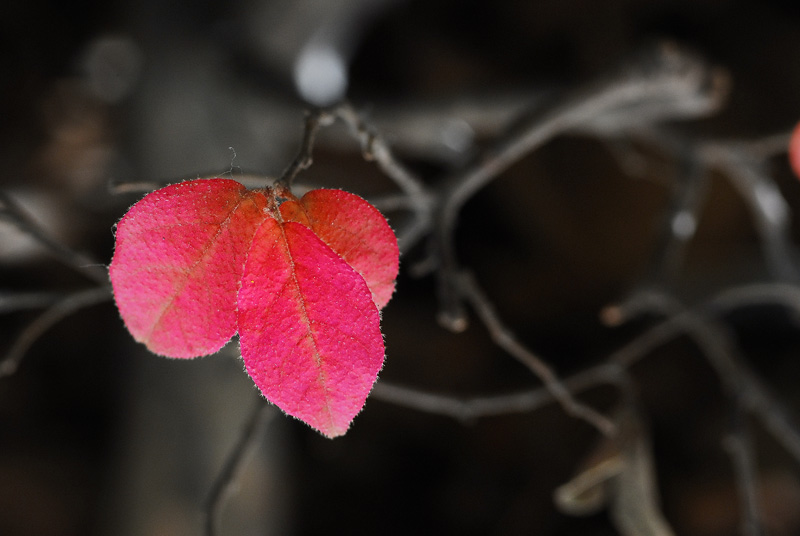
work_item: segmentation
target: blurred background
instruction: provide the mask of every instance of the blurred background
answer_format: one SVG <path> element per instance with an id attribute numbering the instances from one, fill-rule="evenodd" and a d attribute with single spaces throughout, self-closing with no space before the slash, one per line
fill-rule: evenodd
<path id="1" fill-rule="evenodd" d="M 369 0 L 95 1 L 7 0 L 0 9 L 0 187 L 55 239 L 104 265 L 113 254 L 113 225 L 149 187 L 198 176 L 263 177 L 265 186 L 289 165 L 300 143 L 305 109 L 348 98 L 395 148 L 398 157 L 432 184 L 503 130 L 520 110 L 607 72 L 642 48 L 666 39 L 692 49 L 729 74 L 728 103 L 714 116 L 680 125 L 688 135 L 755 139 L 788 132 L 800 116 L 800 4 L 787 0 L 562 0 L 558 2 Z M 0 379 L 0 535 L 202 535 L 202 507 L 258 396 L 232 342 L 218 355 L 185 362 L 158 358 L 130 339 L 112 302 L 77 311 L 35 340 L 15 374 Z M 220 517 L 221 534 L 463 534 L 616 535 L 606 510 L 583 517 L 566 516 L 554 506 L 553 490 L 571 478 L 599 438 L 595 430 L 553 405 L 532 413 L 485 418 L 467 424 L 370 399 L 346 436 L 332 441 L 282 414 L 272 418 L 248 458 Z M 509 328 L 564 376 L 599 362 L 649 326 L 647 319 L 617 328 L 605 327 L 597 315 L 639 285 L 650 268 L 679 161 L 658 150 L 638 147 L 647 171 L 632 178 L 607 142 L 576 135 L 559 137 L 519 162 L 470 201 L 462 211 L 457 241 L 460 260 L 472 269 Z M 693 342 L 679 338 L 653 352 L 632 370 L 651 437 L 664 515 L 677 534 L 705 536 L 737 534 L 740 518 L 731 462 L 721 444 L 731 413 L 717 377 Z M 467 396 L 514 392 L 540 385 L 530 373 L 495 345 L 477 320 L 461 335 L 439 328 L 434 277 L 412 278 L 408 269 L 426 254 L 424 241 L 404 254 L 396 295 L 382 315 L 388 357 L 380 379 L 444 394 Z M 723 175 L 711 177 L 693 241 L 670 292 L 691 304 L 733 285 L 770 278 L 747 205 Z M 743 354 L 793 412 L 800 413 L 800 329 L 782 308 L 760 305 L 725 317 Z M 0 292 L 67 293 L 92 284 L 14 226 L 0 220 Z M 397 191 L 392 182 L 362 156 L 357 142 L 336 126 L 321 133 L 313 167 L 298 178 L 298 185 L 333 185 L 369 198 Z M 769 535 L 800 534 L 800 465 L 756 425 L 760 499 Z M 790 241 L 799 240 L 800 187 L 782 153 L 766 163 L 791 211 Z M 41 308 L 7 308 L 0 318 L 0 355 L 8 351 Z M 609 412 L 617 396 L 611 388 L 588 390 L 582 400 Z M 386 212 L 392 225 L 402 225 L 407 214 Z"/>

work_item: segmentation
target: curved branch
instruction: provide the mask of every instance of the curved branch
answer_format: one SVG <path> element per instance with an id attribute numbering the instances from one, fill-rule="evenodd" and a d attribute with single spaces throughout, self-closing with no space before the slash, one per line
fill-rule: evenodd
<path id="1" fill-rule="evenodd" d="M 447 328 L 460 332 L 466 325 L 466 316 L 451 281 L 458 267 L 452 238 L 458 214 L 465 203 L 477 192 L 517 161 L 559 134 L 574 130 L 590 130 L 618 135 L 623 131 L 670 118 L 698 117 L 716 111 L 723 101 L 727 86 L 726 78 L 720 71 L 712 69 L 696 58 L 672 46 L 662 46 L 615 75 L 589 85 L 565 96 L 550 106 L 541 108 L 524 117 L 466 168 L 444 180 L 439 190 L 440 203 L 435 224 L 435 242 L 440 261 L 439 279 L 441 307 L 440 322 Z"/>
<path id="2" fill-rule="evenodd" d="M 68 295 L 54 304 L 27 326 L 18 337 L 0 364 L 0 378 L 14 374 L 30 347 L 51 327 L 73 313 L 83 308 L 110 300 L 112 296 L 110 287 L 93 288 Z"/>
<path id="3" fill-rule="evenodd" d="M 226 498 L 231 491 L 238 475 L 248 454 L 254 449 L 267 426 L 276 413 L 273 406 L 260 397 L 259 397 L 244 425 L 236 444 L 228 455 L 222 468 L 214 480 L 203 510 L 205 522 L 205 535 L 214 536 L 217 532 L 220 514 Z"/>

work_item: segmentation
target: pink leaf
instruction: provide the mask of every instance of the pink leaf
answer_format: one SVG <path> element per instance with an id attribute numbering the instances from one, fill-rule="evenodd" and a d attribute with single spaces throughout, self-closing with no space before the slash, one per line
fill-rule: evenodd
<path id="1" fill-rule="evenodd" d="M 382 310 L 392 296 L 397 275 L 399 254 L 395 235 L 380 212 L 365 200 L 353 194 L 341 190 L 320 189 L 310 191 L 299 200 L 290 198 L 279 207 L 284 220 L 300 222 L 308 226 L 330 247 L 363 276 L 372 293 L 377 307 Z"/>
<path id="2" fill-rule="evenodd" d="M 239 183 L 231 180 L 215 179 L 184 182 L 150 193 L 130 209 L 117 226 L 115 253 L 109 269 L 116 301 L 122 317 L 131 334 L 155 353 L 171 357 L 188 358 L 212 353 L 220 349 L 236 332 L 236 297 L 246 257 L 256 226 L 264 217 L 262 210 L 267 200 L 262 196 L 254 196 Z"/>
<path id="3" fill-rule="evenodd" d="M 353 418 L 361 409 L 383 363 L 384 351 L 378 311 L 364 280 L 357 272 L 303 225 L 293 222 L 280 223 L 267 218 L 256 233 L 246 266 L 238 302 L 241 352 L 248 372 L 267 398 L 289 414 L 299 418 L 329 437 L 344 434 Z"/>
<path id="4" fill-rule="evenodd" d="M 314 190 L 299 200 L 283 187 L 249 191 L 233 180 L 213 179 L 180 183 L 151 193 L 130 209 L 117 226 L 115 253 L 109 271 L 121 317 L 134 337 L 154 352 L 172 357 L 194 357 L 218 351 L 238 330 L 245 367 L 264 395 L 286 412 L 302 420 L 331 438 L 345 433 L 355 415 L 360 411 L 383 363 L 384 351 L 378 308 L 384 306 L 393 292 L 398 263 L 397 242 L 383 215 L 361 198 L 338 190 Z"/>

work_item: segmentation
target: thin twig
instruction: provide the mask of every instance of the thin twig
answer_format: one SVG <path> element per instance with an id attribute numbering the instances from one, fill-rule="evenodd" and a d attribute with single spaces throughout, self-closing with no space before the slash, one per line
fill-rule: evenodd
<path id="1" fill-rule="evenodd" d="M 691 111 L 696 117 L 717 110 L 723 99 L 722 76 L 694 58 L 673 47 L 661 47 L 656 54 L 647 56 L 638 63 L 609 78 L 589 85 L 560 99 L 552 106 L 539 108 L 530 115 L 521 119 L 510 131 L 487 149 L 472 164 L 444 180 L 439 191 L 441 202 L 435 224 L 436 254 L 440 256 L 438 280 L 441 313 L 438 320 L 446 327 L 460 332 L 466 325 L 466 316 L 456 291 L 452 286 L 453 276 L 458 269 L 452 236 L 460 209 L 472 196 L 509 167 L 556 135 L 598 122 L 612 122 L 615 113 L 623 117 L 616 134 L 625 126 L 629 128 L 634 124 L 646 125 L 654 121 L 667 119 L 672 109 L 678 117 L 685 118 Z M 702 95 L 701 102 L 687 109 L 685 102 Z"/>
<path id="2" fill-rule="evenodd" d="M 684 149 L 681 161 L 680 175 L 675 182 L 670 208 L 667 212 L 661 234 L 660 245 L 656 246 L 651 270 L 653 270 L 652 281 L 670 281 L 675 279 L 684 259 L 687 244 L 694 237 L 701 207 L 707 193 L 708 177 L 705 167 L 699 164 L 690 149 Z"/>
<path id="3" fill-rule="evenodd" d="M 12 345 L 2 362 L 0 362 L 0 378 L 14 374 L 30 347 L 51 327 L 68 316 L 83 308 L 110 300 L 112 296 L 109 287 L 99 287 L 73 293 L 63 298 L 46 310 L 25 328 Z"/>
<path id="4" fill-rule="evenodd" d="M 750 209 L 757 230 L 761 238 L 761 243 L 768 266 L 775 277 L 782 280 L 793 281 L 800 281 L 800 276 L 796 267 L 790 231 L 790 208 L 774 180 L 766 173 L 764 160 L 742 151 L 740 145 L 732 144 L 708 143 L 703 147 L 702 152 L 709 163 L 721 169 L 740 193 Z"/>
<path id="5" fill-rule="evenodd" d="M 449 417 L 464 423 L 471 423 L 478 418 L 519 413 L 533 412 L 556 401 L 553 393 L 547 386 L 512 394 L 466 397 L 449 396 L 436 392 L 427 391 L 380 380 L 375 386 L 370 396 L 384 402 L 431 414 Z M 563 380 L 564 387 L 573 394 L 606 384 L 617 386 L 620 382 L 621 370 L 618 366 L 603 364 L 585 370 Z"/>
<path id="6" fill-rule="evenodd" d="M 761 536 L 763 532 L 758 504 L 757 489 L 757 472 L 755 455 L 752 443 L 752 438 L 746 418 L 743 414 L 741 406 L 737 404 L 734 410 L 733 428 L 730 434 L 723 439 L 723 446 L 730 456 L 734 471 L 742 514 L 741 527 L 742 536 Z"/>
<path id="7" fill-rule="evenodd" d="M 223 172 L 200 174 L 191 177 L 173 178 L 154 181 L 109 181 L 108 186 L 109 192 L 114 195 L 133 193 L 147 193 L 166 186 L 177 183 L 190 180 L 217 178 L 229 175 L 228 171 Z M 229 177 L 252 189 L 263 187 L 265 181 L 269 183 L 274 183 L 277 179 L 262 175 L 258 175 L 250 173 L 237 175 Z"/>
<path id="8" fill-rule="evenodd" d="M 320 127 L 330 124 L 334 118 L 328 111 L 318 109 L 306 113 L 304 133 L 300 148 L 296 157 L 282 175 L 275 183 L 290 188 L 296 176 L 302 171 L 310 167 L 313 161 L 312 153 L 315 139 Z"/>
<path id="9" fill-rule="evenodd" d="M 722 172 L 740 194 L 750 210 L 756 229 L 760 236 L 766 262 L 774 277 L 787 281 L 799 281 L 800 275 L 796 267 L 795 250 L 790 233 L 790 209 L 780 190 L 767 171 L 767 159 L 787 150 L 789 133 L 781 133 L 752 140 L 724 139 L 693 139 L 666 129 L 649 127 L 637 129 L 634 134 L 637 138 L 657 146 L 692 166 L 692 174 L 698 181 L 713 168 Z"/>
<path id="10" fill-rule="evenodd" d="M 226 458 L 225 463 L 213 482 L 208 498 L 204 506 L 205 530 L 206 536 L 213 536 L 218 533 L 219 518 L 226 499 L 230 493 L 241 469 L 248 455 L 257 444 L 267 425 L 276 413 L 273 407 L 263 399 L 259 397 L 246 421 L 237 441 L 233 448 Z"/>
<path id="11" fill-rule="evenodd" d="M 65 264 L 82 273 L 91 280 L 105 286 L 108 282 L 108 276 L 106 267 L 86 256 L 73 250 L 50 236 L 21 205 L 5 192 L 0 191 L 0 216 L 16 226 L 22 232 L 33 238 L 46 248 L 49 252 Z"/>
<path id="12" fill-rule="evenodd" d="M 789 416 L 783 404 L 779 402 L 770 390 L 740 356 L 732 339 L 723 325 L 714 320 L 686 311 L 685 318 L 686 331 L 703 348 L 703 352 L 728 390 L 729 396 L 737 398 L 748 412 L 752 413 L 783 447 L 800 463 L 800 431 Z"/>
<path id="13" fill-rule="evenodd" d="M 741 357 L 727 329 L 719 322 L 694 310 L 688 309 L 671 297 L 662 294 L 662 299 L 648 301 L 660 309 L 653 309 L 653 312 L 668 315 L 668 319 L 660 326 L 669 326 L 668 332 L 684 333 L 689 336 L 696 342 L 722 382 L 729 397 L 740 401 L 745 409 L 754 415 L 773 436 L 796 460 L 800 463 L 800 431 L 792 421 L 784 407 L 745 362 Z"/>
<path id="14" fill-rule="evenodd" d="M 64 293 L 48 292 L 6 292 L 0 291 L 0 313 L 7 313 L 29 309 L 37 309 L 49 306 L 58 301 L 64 297 Z"/>
<path id="15" fill-rule="evenodd" d="M 395 157 L 388 144 L 381 135 L 360 116 L 349 103 L 343 103 L 331 111 L 349 126 L 352 133 L 359 142 L 365 159 L 375 161 L 384 174 L 394 181 L 404 194 L 405 202 L 409 209 L 413 211 L 413 218 L 408 226 L 398 232 L 398 243 L 401 251 L 405 252 L 418 242 L 431 228 L 433 220 L 432 212 L 435 204 L 432 194 L 419 177 Z"/>
<path id="16" fill-rule="evenodd" d="M 664 517 L 660 507 L 656 472 L 649 435 L 639 414 L 638 404 L 632 404 L 621 411 L 617 417 L 620 430 L 619 436 L 612 441 L 617 444 L 618 454 L 622 463 L 618 474 L 611 476 L 608 488 L 610 495 L 610 516 L 617 530 L 624 536 L 674 536 L 674 532 Z"/>
<path id="17" fill-rule="evenodd" d="M 477 418 L 507 414 L 531 412 L 555 401 L 553 393 L 545 387 L 519 393 L 477 397 L 466 397 L 450 396 L 395 384 L 381 380 L 376 384 L 371 396 L 382 401 L 428 413 L 447 416 L 463 422 L 469 422 Z M 605 384 L 620 386 L 624 370 L 632 366 L 659 347 L 686 333 L 686 324 L 692 320 L 694 313 L 686 312 L 666 318 L 611 354 L 603 363 L 565 378 L 561 382 L 569 393 L 574 394 Z M 614 316 L 615 324 L 626 321 L 635 316 L 631 309 L 622 304 L 607 316 Z M 653 293 L 652 297 L 643 301 L 653 307 L 664 296 Z M 640 306 L 635 311 L 644 311 L 646 307 Z"/>
<path id="18" fill-rule="evenodd" d="M 550 107 L 537 108 L 530 117 L 524 117 L 503 137 L 485 151 L 471 166 L 447 179 L 442 189 L 448 194 L 442 211 L 445 221 L 452 221 L 457 210 L 478 190 L 524 156 L 558 134 L 628 111 L 635 105 L 636 111 L 625 124 L 631 125 L 632 118 L 638 118 L 637 124 L 647 125 L 640 110 L 652 105 L 658 108 L 657 120 L 662 120 L 673 117 L 662 109 L 665 102 L 672 104 L 674 109 L 683 107 L 686 99 L 699 94 L 715 96 L 708 105 L 697 112 L 695 116 L 705 115 L 718 108 L 721 99 L 719 83 L 712 80 L 717 74 L 694 58 L 673 47 L 662 47 L 631 66 L 625 68 L 608 79 L 593 83 L 566 96 Z"/>
<path id="19" fill-rule="evenodd" d="M 791 136 L 791 128 L 789 130 L 751 140 L 746 140 L 728 143 L 739 152 L 747 153 L 756 158 L 761 159 L 766 159 L 781 154 L 785 154 L 788 149 Z"/>
<path id="20" fill-rule="evenodd" d="M 382 103 L 369 113 L 373 122 L 380 127 L 381 131 L 391 133 L 392 144 L 404 153 L 449 165 L 462 164 L 473 147 L 474 135 L 493 136 L 504 129 L 513 118 L 539 104 L 551 90 L 544 89 L 540 84 L 532 87 L 498 88 L 477 94 L 465 94 L 446 99 L 436 98 L 429 100 L 405 99 L 401 102 Z M 341 139 L 332 139 L 330 143 L 342 146 Z"/>
<path id="21" fill-rule="evenodd" d="M 782 282 L 766 282 L 742 285 L 722 290 L 704 304 L 704 309 L 710 314 L 720 315 L 728 311 L 744 307 L 762 305 L 774 303 L 782 305 L 790 310 L 800 322 L 800 287 L 794 284 Z"/>
<path id="22" fill-rule="evenodd" d="M 459 280 L 459 285 L 465 298 L 469 301 L 488 330 L 493 341 L 499 346 L 505 350 L 537 376 L 552 393 L 555 398 L 567 414 L 585 421 L 593 426 L 606 436 L 611 436 L 616 433 L 616 425 L 609 419 L 590 407 L 576 400 L 562 383 L 555 371 L 540 358 L 520 343 L 514 335 L 502 322 L 490 301 L 483 293 L 472 276 L 468 274 L 462 274 Z"/>
<path id="23" fill-rule="evenodd" d="M 430 195 L 425 185 L 412 171 L 396 158 L 383 137 L 357 113 L 350 103 L 343 103 L 331 111 L 349 126 L 353 134 L 360 143 L 365 159 L 375 161 L 383 172 L 396 183 L 399 188 L 415 203 L 426 204 Z"/>
<path id="24" fill-rule="evenodd" d="M 376 384 L 370 396 L 382 401 L 428 413 L 447 416 L 463 422 L 468 422 L 482 417 L 535 411 L 557 400 L 552 391 L 545 387 L 513 394 L 476 397 L 458 397 L 401 386 L 381 380 Z M 565 378 L 561 382 L 566 390 L 573 395 L 588 389 L 606 384 L 624 387 L 624 371 L 659 347 L 684 334 L 686 329 L 687 316 L 675 315 L 655 325 L 610 355 L 600 364 Z"/>

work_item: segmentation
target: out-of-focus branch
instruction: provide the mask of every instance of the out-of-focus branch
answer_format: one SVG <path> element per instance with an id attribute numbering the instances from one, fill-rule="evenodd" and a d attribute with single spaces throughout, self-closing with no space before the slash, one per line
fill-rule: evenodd
<path id="1" fill-rule="evenodd" d="M 374 160 L 382 171 L 395 182 L 402 191 L 411 199 L 423 204 L 427 202 L 430 194 L 420 179 L 400 161 L 396 159 L 384 138 L 357 113 L 350 103 L 344 103 L 331 110 L 334 114 L 348 125 L 361 146 L 362 152 L 366 160 Z"/>
<path id="2" fill-rule="evenodd" d="M 453 222 L 457 210 L 478 190 L 524 156 L 559 134 L 573 130 L 603 131 L 617 135 L 626 129 L 649 125 L 662 120 L 704 116 L 718 109 L 725 93 L 726 83 L 722 72 L 711 69 L 697 58 L 671 45 L 666 45 L 643 54 L 635 63 L 627 65 L 617 73 L 564 96 L 550 106 L 537 108 L 531 114 L 521 117 L 515 125 L 468 166 L 447 179 L 441 189 L 445 203 L 441 211 L 444 223 Z"/>
<path id="3" fill-rule="evenodd" d="M 747 411 L 754 415 L 773 436 L 800 463 L 800 432 L 788 415 L 784 407 L 745 362 L 739 354 L 736 346 L 724 325 L 710 316 L 704 306 L 689 310 L 670 296 L 653 292 L 651 296 L 634 307 L 620 306 L 621 321 L 629 320 L 627 314 L 640 313 L 648 310 L 643 304 L 650 304 L 649 312 L 667 315 L 668 319 L 661 325 L 672 324 L 677 331 L 690 336 L 698 345 L 718 375 L 729 397 L 740 402 Z M 718 305 L 711 301 L 711 308 Z M 638 301 L 633 297 L 631 303 Z"/>
<path id="4" fill-rule="evenodd" d="M 690 238 L 697 220 L 697 213 L 708 178 L 708 173 L 713 169 L 719 170 L 732 184 L 740 194 L 751 212 L 769 270 L 777 280 L 796 282 L 800 279 L 790 229 L 790 209 L 781 192 L 767 171 L 768 159 L 787 150 L 789 133 L 781 133 L 752 140 L 692 138 L 665 128 L 648 127 L 636 129 L 632 134 L 637 139 L 655 146 L 674 156 L 676 160 L 684 164 L 683 176 L 678 178 L 677 197 L 683 189 L 688 195 L 693 190 L 701 194 L 693 199 L 688 197 L 682 205 L 674 202 L 668 211 L 667 239 L 672 234 L 677 235 L 671 239 L 662 241 L 654 256 L 655 264 L 660 260 L 668 260 L 681 236 L 682 230 Z"/>
<path id="5" fill-rule="evenodd" d="M 476 397 L 459 397 L 398 385 L 381 380 L 376 384 L 370 396 L 382 401 L 428 413 L 447 416 L 463 422 L 467 422 L 483 417 L 535 411 L 556 400 L 552 391 L 545 387 L 519 393 Z M 655 325 L 607 357 L 602 363 L 563 379 L 562 383 L 565 389 L 573 395 L 601 385 L 612 385 L 622 390 L 623 394 L 627 391 L 625 370 L 656 349 L 684 333 L 686 319 L 674 315 Z M 626 320 L 623 316 L 625 309 L 620 307 L 620 311 L 609 315 L 619 322 Z"/>
<path id="6" fill-rule="evenodd" d="M 0 378 L 14 374 L 28 350 L 47 330 L 57 323 L 80 309 L 110 300 L 112 297 L 110 288 L 106 286 L 77 292 L 66 296 L 47 309 L 21 332 L 0 364 Z"/>
<path id="7" fill-rule="evenodd" d="M 18 292 L 0 291 L 0 314 L 29 309 L 37 309 L 49 306 L 58 301 L 64 297 L 64 293 L 46 292 Z"/>
<path id="8" fill-rule="evenodd" d="M 554 394 L 546 386 L 517 393 L 509 394 L 469 397 L 452 396 L 433 391 L 426 391 L 381 380 L 376 383 L 370 396 L 381 401 L 427 413 L 449 417 L 464 423 L 470 423 L 479 418 L 517 413 L 523 413 L 535 411 L 556 401 Z M 615 365 L 598 365 L 564 379 L 563 383 L 568 392 L 576 394 L 601 385 L 619 385 L 623 371 Z"/>
<path id="9" fill-rule="evenodd" d="M 664 518 L 659 505 L 659 496 L 654 462 L 648 434 L 645 430 L 641 418 L 634 410 L 624 410 L 619 420 L 623 431 L 620 438 L 620 453 L 623 463 L 622 468 L 618 476 L 611 481 L 611 513 L 614 524 L 624 536 L 673 536 L 674 532 Z"/>
<path id="10" fill-rule="evenodd" d="M 220 472 L 215 479 L 203 510 L 205 521 L 205 536 L 213 536 L 218 534 L 218 526 L 222 508 L 228 495 L 233 491 L 233 486 L 242 467 L 248 455 L 256 446 L 265 429 L 276 413 L 274 407 L 259 397 L 246 421 L 234 447 L 228 455 Z"/>
<path id="11" fill-rule="evenodd" d="M 751 288 L 749 292 L 741 292 L 736 296 L 732 293 L 720 300 L 713 300 L 696 310 L 687 309 L 670 296 L 654 293 L 644 299 L 631 298 L 632 306 L 619 308 L 621 317 L 645 311 L 669 315 L 670 320 L 681 325 L 684 332 L 696 342 L 718 375 L 728 396 L 734 405 L 734 411 L 745 411 L 755 416 L 765 429 L 800 463 L 800 432 L 782 405 L 745 362 L 724 325 L 711 316 L 709 312 L 719 312 L 721 305 L 730 305 L 737 302 L 732 297 L 746 297 L 752 299 L 756 289 Z M 742 534 L 751 535 L 761 534 L 761 523 L 756 500 L 756 474 L 754 456 L 749 435 L 742 422 L 735 432 L 723 442 L 732 459 L 742 506 Z M 796 295 L 787 302 L 793 306 Z"/>
<path id="12" fill-rule="evenodd" d="M 544 384 L 567 414 L 585 421 L 593 426 L 606 436 L 615 435 L 616 427 L 612 421 L 587 405 L 581 403 L 574 398 L 553 369 L 534 353 L 520 343 L 516 337 L 502 322 L 490 301 L 484 294 L 471 274 L 463 273 L 459 279 L 458 284 L 463 295 L 470 303 L 488 330 L 492 340 L 535 374 Z"/>
<path id="13" fill-rule="evenodd" d="M 782 282 L 767 282 L 763 283 L 753 283 L 725 289 L 716 294 L 706 302 L 705 308 L 710 314 L 719 315 L 735 309 L 751 306 L 758 306 L 768 304 L 779 304 L 789 309 L 794 316 L 796 321 L 800 324 L 800 287 L 793 284 Z"/>
<path id="14" fill-rule="evenodd" d="M 91 259 L 85 255 L 77 252 L 51 237 L 35 220 L 30 214 L 9 195 L 5 192 L 0 191 L 0 217 L 16 226 L 20 231 L 33 238 L 63 263 L 83 274 L 88 278 L 102 285 L 106 285 L 108 281 L 108 276 L 105 266 Z"/>
<path id="15" fill-rule="evenodd" d="M 496 88 L 478 94 L 453 96 L 455 98 L 413 101 L 407 100 L 397 103 L 380 103 L 370 114 L 375 124 L 392 139 L 393 145 L 405 154 L 440 162 L 449 166 L 463 165 L 474 150 L 476 137 L 491 138 L 503 131 L 514 118 L 542 104 L 555 89 L 538 87 Z"/>
<path id="16" fill-rule="evenodd" d="M 435 253 L 440 257 L 438 278 L 441 304 L 440 323 L 456 332 L 465 328 L 466 318 L 462 304 L 452 283 L 457 264 L 452 237 L 460 208 L 477 192 L 518 160 L 557 135 L 582 128 L 617 135 L 626 130 L 671 118 L 695 117 L 708 114 L 719 108 L 724 96 L 725 78 L 719 71 L 711 69 L 696 58 L 672 46 L 662 46 L 654 53 L 647 54 L 618 73 L 566 95 L 549 106 L 537 108 L 534 112 L 521 118 L 511 129 L 483 152 L 469 165 L 444 180 L 438 190 L 439 202 L 435 225 Z"/>
<path id="17" fill-rule="evenodd" d="M 481 417 L 534 411 L 555 401 L 553 393 L 545 387 L 519 393 L 477 397 L 459 397 L 402 386 L 381 380 L 376 385 L 370 396 L 383 401 L 429 413 L 447 416 L 463 422 L 468 422 Z M 685 311 L 667 317 L 612 353 L 600 364 L 563 379 L 562 384 L 572 395 L 605 384 L 621 387 L 624 371 L 663 345 L 686 333 L 697 313 L 690 311 Z M 800 289 L 786 284 L 767 284 L 763 285 L 752 285 L 730 290 L 707 303 L 709 312 L 726 312 L 736 307 L 776 300 L 794 299 L 792 303 L 800 309 Z M 673 303 L 673 299 L 662 293 L 653 291 L 636 293 L 625 302 L 606 308 L 602 315 L 604 322 L 610 325 L 622 324 L 640 314 L 656 311 L 660 314 Z M 795 290 L 795 296 L 786 290 Z"/>
<path id="18" fill-rule="evenodd" d="M 589 456 L 584 468 L 576 477 L 555 490 L 554 499 L 560 510 L 571 515 L 584 515 L 594 513 L 606 505 L 610 507 L 612 521 L 623 536 L 673 536 L 673 532 L 660 510 L 655 468 L 648 434 L 635 407 L 625 407 L 615 416 L 621 432 L 613 438 L 604 438 Z"/>
<path id="19" fill-rule="evenodd" d="M 293 181 L 298 174 L 312 165 L 313 159 L 312 155 L 315 139 L 320 127 L 330 125 L 334 118 L 329 112 L 319 109 L 306 112 L 305 125 L 300 148 L 296 157 L 276 182 L 278 184 L 287 188 L 291 188 Z"/>
<path id="20" fill-rule="evenodd" d="M 730 456 L 737 484 L 742 514 L 741 527 L 742 536 L 761 536 L 763 532 L 757 497 L 758 482 L 755 455 L 752 437 L 746 417 L 741 410 L 741 405 L 736 405 L 734 419 L 733 430 L 723 441 L 723 446 Z"/>
<path id="21" fill-rule="evenodd" d="M 401 251 L 406 251 L 411 247 L 426 233 L 430 230 L 432 223 L 433 197 L 419 177 L 400 161 L 394 155 L 385 139 L 359 115 L 349 103 L 343 103 L 331 111 L 349 126 L 352 134 L 359 142 L 365 159 L 375 161 L 380 169 L 400 188 L 405 199 L 404 204 L 413 212 L 413 218 L 410 224 L 398 233 L 398 241 Z"/>
<path id="22" fill-rule="evenodd" d="M 644 278 L 656 282 L 667 282 L 674 281 L 683 262 L 687 245 L 694 236 L 699 219 L 699 213 L 707 193 L 708 179 L 705 168 L 694 159 L 691 150 L 686 150 L 678 159 L 682 166 L 674 183 L 670 207 L 666 215 L 660 238 L 651 261 L 651 276 Z"/>
<path id="23" fill-rule="evenodd" d="M 665 319 L 610 355 L 604 362 L 560 381 L 562 388 L 572 396 L 585 390 L 605 384 L 620 387 L 624 385 L 625 370 L 660 346 L 679 336 L 688 335 L 694 339 L 721 378 L 726 391 L 736 406 L 756 416 L 765 428 L 800 462 L 800 435 L 781 405 L 738 355 L 736 347 L 723 327 L 706 315 L 722 313 L 737 307 L 773 301 L 785 302 L 789 307 L 800 308 L 800 289 L 784 283 L 748 285 L 727 291 L 710 300 L 697 310 L 686 309 L 668 295 L 654 291 L 634 295 L 626 302 L 605 311 L 605 319 L 610 323 L 620 323 L 646 312 L 667 315 Z M 520 393 L 501 395 L 463 398 L 428 392 L 381 381 L 376 384 L 371 396 L 383 401 L 429 413 L 449 416 L 465 423 L 484 416 L 534 411 L 558 399 L 553 389 L 547 386 Z M 737 433 L 724 441 L 732 456 L 743 507 L 743 528 L 745 535 L 758 534 L 760 523 L 755 504 L 755 468 L 749 439 Z M 630 524 L 629 528 L 644 520 L 647 526 L 661 528 L 653 534 L 669 534 L 668 528 L 661 522 L 648 526 L 655 518 L 649 515 L 631 517 L 626 514 L 617 522 Z M 619 490 L 629 489 L 627 484 Z M 621 465 L 614 471 L 622 471 Z M 618 473 L 606 475 L 610 478 Z"/>
<path id="24" fill-rule="evenodd" d="M 205 179 L 223 177 L 227 175 L 251 189 L 259 188 L 263 188 L 264 184 L 271 184 L 279 179 L 263 175 L 247 174 L 237 174 L 233 177 L 229 171 L 224 172 L 205 174 L 189 177 L 174 179 L 165 179 L 153 181 L 113 181 L 109 182 L 108 187 L 111 194 L 118 195 L 132 193 L 148 193 L 154 190 L 176 183 L 188 180 Z"/>
<path id="25" fill-rule="evenodd" d="M 790 237 L 790 209 L 782 194 L 772 178 L 765 172 L 765 163 L 744 151 L 742 146 L 737 144 L 707 143 L 702 149 L 703 156 L 709 165 L 715 165 L 729 178 L 749 207 L 757 230 L 760 236 L 766 262 L 774 277 L 780 280 L 795 281 L 800 280 L 800 275 L 795 265 L 796 259 L 792 258 L 793 250 Z"/>

